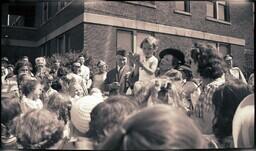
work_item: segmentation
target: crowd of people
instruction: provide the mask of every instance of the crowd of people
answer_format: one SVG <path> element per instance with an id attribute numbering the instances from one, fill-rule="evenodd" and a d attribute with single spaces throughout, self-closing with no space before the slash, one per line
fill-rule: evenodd
<path id="1" fill-rule="evenodd" d="M 186 50 L 190 53 L 190 58 L 186 58 L 181 50 L 169 48 L 160 51 L 159 56 L 155 56 L 159 45 L 159 40 L 154 37 L 150 36 L 144 39 L 140 45 L 143 54 L 136 54 L 123 49 L 118 49 L 116 53 L 116 66 L 109 70 L 105 61 L 101 60 L 96 64 L 97 72 L 91 77 L 91 69 L 85 65 L 85 58 L 82 54 L 75 62 L 70 62 L 71 66 L 63 65 L 60 59 L 55 59 L 51 68 L 47 67 L 47 61 L 43 56 L 35 59 L 34 67 L 27 56 L 22 57 L 13 65 L 8 62 L 8 58 L 4 57 L 1 62 L 1 149 L 88 149 L 111 150 L 164 149 L 194 149 L 239 148 L 250 148 L 255 147 L 254 140 L 254 101 L 254 73 L 247 81 L 239 67 L 233 67 L 232 57 L 229 53 L 223 58 L 218 54 L 216 48 L 206 43 L 195 43 L 190 50 Z"/>

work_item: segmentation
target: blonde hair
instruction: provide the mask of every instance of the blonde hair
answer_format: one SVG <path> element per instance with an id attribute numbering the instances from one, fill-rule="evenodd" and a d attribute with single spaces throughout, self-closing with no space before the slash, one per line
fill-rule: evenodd
<path id="1" fill-rule="evenodd" d="M 149 45 L 153 46 L 153 49 L 156 50 L 158 46 L 159 40 L 158 41 L 155 37 L 151 36 L 146 37 L 141 43 L 140 46 L 141 49 L 144 43 L 146 43 L 151 44 Z"/>

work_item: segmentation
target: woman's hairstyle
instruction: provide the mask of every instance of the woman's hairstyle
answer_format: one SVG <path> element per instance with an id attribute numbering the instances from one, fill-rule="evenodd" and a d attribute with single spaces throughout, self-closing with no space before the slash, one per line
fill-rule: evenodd
<path id="1" fill-rule="evenodd" d="M 106 141 L 99 145 L 99 149 L 114 150 L 149 150 L 180 149 L 190 149 L 205 148 L 206 143 L 200 131 L 189 117 L 188 117 L 181 111 L 175 108 L 173 108 L 167 105 L 154 105 L 154 106 L 146 108 L 135 114 L 126 120 L 119 129 L 112 134 Z"/>
<path id="2" fill-rule="evenodd" d="M 40 84 L 40 81 L 36 80 L 26 80 L 22 86 L 21 84 L 21 88 L 22 94 L 25 94 L 23 95 L 27 96 L 32 92 L 33 92 L 38 84 Z"/>
<path id="3" fill-rule="evenodd" d="M 16 62 L 14 70 L 14 74 L 18 75 L 18 73 L 19 69 L 23 67 L 23 66 L 27 66 L 30 71 L 32 71 L 32 64 L 30 62 L 22 61 L 24 60 L 20 60 Z"/>
<path id="4" fill-rule="evenodd" d="M 25 149 L 45 149 L 51 147 L 55 144 L 62 139 L 64 126 L 64 123 L 58 120 L 56 115 L 44 109 L 38 110 L 33 109 L 22 116 L 19 117 L 16 121 L 16 126 L 14 129 L 14 131 L 16 135 L 18 144 L 19 144 Z"/>
<path id="5" fill-rule="evenodd" d="M 215 135 L 220 141 L 226 137 L 232 135 L 232 121 L 236 110 L 241 101 L 247 96 L 251 93 L 248 86 L 241 81 L 237 79 L 228 80 L 225 84 L 220 86 L 213 94 L 212 101 L 215 108 L 215 116 L 213 120 L 213 132 Z"/>
<path id="6" fill-rule="evenodd" d="M 191 57 L 194 61 L 194 62 L 198 64 L 198 72 L 203 78 L 216 79 L 222 76 L 224 72 L 224 70 L 223 59 L 217 54 L 217 50 L 212 45 L 206 44 L 198 44 L 196 43 L 194 48 L 192 48 L 191 53 Z"/>
<path id="7" fill-rule="evenodd" d="M 140 47 L 141 49 L 144 43 L 147 43 L 153 46 L 153 49 L 156 49 L 158 46 L 159 41 L 154 37 L 153 36 L 149 36 L 147 37 L 141 42 Z"/>
<path id="8" fill-rule="evenodd" d="M 124 120 L 127 116 L 137 110 L 137 106 L 127 97 L 123 96 L 112 96 L 107 99 L 103 102 L 99 103 L 98 105 L 94 107 L 90 115 L 91 116 L 91 120 L 89 124 L 89 129 L 88 133 L 89 137 L 90 137 L 99 142 L 101 142 L 103 138 L 105 138 L 107 134 L 105 133 L 109 133 L 111 132 L 119 126 Z"/>
<path id="9" fill-rule="evenodd" d="M 9 121 L 10 122 L 17 116 L 21 113 L 21 107 L 20 109 L 19 99 L 13 96 L 2 96 L 1 99 L 1 123 L 5 124 L 3 125 L 8 125 Z"/>
<path id="10" fill-rule="evenodd" d="M 70 118 L 69 117 L 69 111 L 71 107 L 71 102 L 68 100 L 66 99 L 69 97 L 62 96 L 64 95 L 58 93 L 54 93 L 54 94 L 50 96 L 48 101 L 46 107 L 49 111 L 53 112 L 57 115 L 59 120 L 63 120 L 66 124 L 67 122 Z"/>

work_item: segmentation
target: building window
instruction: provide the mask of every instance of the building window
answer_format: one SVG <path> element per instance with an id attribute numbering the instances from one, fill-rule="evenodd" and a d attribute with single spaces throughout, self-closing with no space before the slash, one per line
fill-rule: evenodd
<path id="1" fill-rule="evenodd" d="M 133 51 L 133 32 L 131 31 L 121 30 L 117 30 L 117 49 L 121 48 L 124 49 L 125 49 L 129 51 Z"/>
<path id="2" fill-rule="evenodd" d="M 65 37 L 66 36 L 62 35 L 58 37 L 57 40 L 57 53 L 61 54 L 64 53 L 65 53 Z"/>
<path id="3" fill-rule="evenodd" d="M 230 21 L 229 12 L 229 7 L 227 2 L 223 1 L 217 1 L 211 2 L 213 1 L 208 1 L 206 7 L 207 5 L 207 17 L 216 18 L 214 19 L 225 21 Z"/>
<path id="4" fill-rule="evenodd" d="M 57 2 L 57 11 L 61 10 L 63 8 L 69 4 L 72 0 L 61 0 Z"/>
<path id="5" fill-rule="evenodd" d="M 46 22 L 47 21 L 49 16 L 48 17 L 49 10 L 48 6 L 48 2 L 42 2 L 43 7 L 42 8 L 42 24 Z"/>
<path id="6" fill-rule="evenodd" d="M 175 4 L 176 10 L 187 12 L 190 12 L 190 1 L 186 0 L 184 1 L 176 1 Z"/>

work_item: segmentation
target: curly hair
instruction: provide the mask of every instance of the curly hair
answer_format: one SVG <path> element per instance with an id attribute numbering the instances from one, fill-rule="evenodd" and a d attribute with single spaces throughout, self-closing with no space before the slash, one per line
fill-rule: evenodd
<path id="1" fill-rule="evenodd" d="M 217 50 L 213 46 L 208 44 L 204 44 L 198 43 L 199 44 L 195 44 L 195 49 L 194 47 L 191 51 L 191 57 L 194 61 L 194 62 L 198 64 L 198 72 L 203 78 L 216 79 L 222 76 L 224 72 L 224 70 L 223 59 L 217 54 Z"/>
<path id="2" fill-rule="evenodd" d="M 214 93 L 212 98 L 213 104 L 215 108 L 215 112 L 214 114 L 215 116 L 213 120 L 213 132 L 217 138 L 221 141 L 224 138 L 232 135 L 232 122 L 236 109 L 243 99 L 251 93 L 248 86 L 241 81 L 237 79 L 232 79 L 227 81 L 224 85 L 220 86 Z"/>
<path id="3" fill-rule="evenodd" d="M 14 131 L 17 137 L 17 142 L 25 149 L 45 149 L 51 147 L 55 144 L 60 140 L 61 140 L 63 135 L 64 123 L 58 120 L 56 114 L 52 113 L 45 109 L 37 110 L 34 109 L 19 117 L 16 122 L 17 122 Z"/>
<path id="4" fill-rule="evenodd" d="M 127 97 L 123 96 L 112 96 L 107 99 L 103 102 L 99 103 L 92 111 L 90 115 L 91 116 L 91 120 L 89 124 L 89 130 L 87 134 L 92 138 L 97 141 L 100 142 L 107 136 L 106 132 L 111 132 L 122 123 L 127 116 L 137 110 L 137 106 Z"/>

